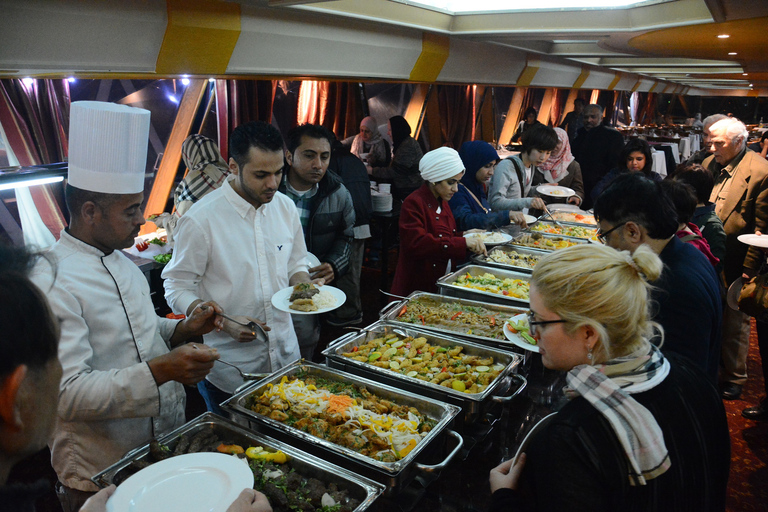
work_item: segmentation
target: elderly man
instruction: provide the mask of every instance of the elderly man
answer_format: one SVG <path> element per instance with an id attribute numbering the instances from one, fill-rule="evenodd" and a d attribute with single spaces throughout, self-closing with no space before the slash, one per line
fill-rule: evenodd
<path id="1" fill-rule="evenodd" d="M 118 460 L 128 451 L 184 423 L 185 395 L 182 384 L 193 384 L 203 379 L 219 355 L 204 345 L 182 343 L 214 329 L 214 305 L 202 304 L 183 320 L 167 320 L 156 315 L 145 275 L 119 250 L 132 246 L 144 219 L 141 212 L 150 114 L 145 110 L 101 102 L 74 102 L 70 108 L 69 181 L 65 192 L 71 222 L 48 253 L 48 258 L 37 265 L 31 279 L 47 296 L 60 328 L 59 358 L 63 368 L 56 428 L 49 442 L 52 454 L 52 464 L 58 476 L 57 493 L 65 511 L 76 511 L 97 488 L 89 478 Z"/>
<path id="2" fill-rule="evenodd" d="M 347 273 L 349 264 L 354 233 L 355 215 L 352 197 L 337 174 L 327 172 L 331 156 L 332 135 L 322 126 L 306 124 L 294 128 L 288 132 L 285 156 L 288 168 L 279 189 L 294 201 L 298 209 L 308 251 L 314 254 L 321 264 L 308 269 L 314 278 L 322 278 L 327 284 Z M 293 320 L 299 341 L 302 357 L 311 360 L 319 338 L 319 323 L 315 315 L 294 315 Z"/>
<path id="3" fill-rule="evenodd" d="M 581 207 L 586 210 L 591 207 L 592 190 L 603 177 L 612 169 L 619 165 L 619 157 L 624 145 L 623 137 L 617 130 L 602 124 L 603 116 L 603 110 L 601 106 L 594 104 L 590 104 L 583 110 L 583 127 L 578 130 L 576 138 L 573 142 L 572 153 L 581 168 L 585 195 L 585 200 Z"/>
<path id="4" fill-rule="evenodd" d="M 716 181 L 709 201 L 715 204 L 715 212 L 723 223 L 726 235 L 726 251 L 724 265 L 725 282 L 727 287 L 741 276 L 754 276 L 759 269 L 764 257 L 758 248 L 741 243 L 737 239 L 739 235 L 768 230 L 768 161 L 746 147 L 748 135 L 745 125 L 736 119 L 726 117 L 710 126 L 710 151 L 714 154 L 705 160 L 702 165 L 713 173 Z M 727 399 L 738 399 L 747 377 L 747 361 L 750 328 L 749 317 L 738 311 L 726 307 L 723 322 L 721 389 L 723 397 Z"/>
<path id="5" fill-rule="evenodd" d="M 721 120 L 729 118 L 722 114 L 714 114 L 709 116 L 702 121 L 702 138 L 701 149 L 692 154 L 685 163 L 686 165 L 695 164 L 700 164 L 713 153 L 710 150 L 710 129 L 712 125 Z"/>
<path id="6" fill-rule="evenodd" d="M 675 236 L 678 224 L 673 204 L 663 191 L 659 183 L 654 182 L 637 173 L 629 173 L 618 178 L 596 199 L 594 211 L 599 225 L 599 238 L 611 247 L 632 252 L 642 244 L 646 244 L 659 255 L 664 265 L 662 275 L 654 283 L 652 298 L 659 308 L 654 318 L 664 329 L 664 341 L 660 349 L 683 355 L 695 363 L 710 376 L 713 386 L 716 382 L 719 358 L 722 310 L 719 282 L 713 267 L 702 253 L 693 246 L 685 243 Z"/>
<path id="7" fill-rule="evenodd" d="M 205 335 L 206 344 L 217 349 L 224 359 L 251 373 L 276 371 L 299 358 L 299 346 L 289 313 L 278 311 L 271 304 L 272 295 L 282 289 L 310 279 L 307 269 L 307 253 L 299 217 L 293 202 L 277 190 L 283 174 L 283 139 L 275 127 L 263 122 L 251 122 L 237 127 L 230 136 L 229 147 L 231 177 L 219 188 L 194 205 L 179 221 L 174 256 L 163 272 L 167 301 L 176 312 L 187 313 L 205 299 L 213 300 L 230 316 L 241 323 L 256 322 L 269 331 L 267 338 L 255 341 L 256 333 L 229 320 L 223 320 L 223 329 Z M 218 404 L 228 399 L 244 381 L 236 369 L 217 364 L 209 375 L 197 385 L 209 410 L 224 415 Z"/>

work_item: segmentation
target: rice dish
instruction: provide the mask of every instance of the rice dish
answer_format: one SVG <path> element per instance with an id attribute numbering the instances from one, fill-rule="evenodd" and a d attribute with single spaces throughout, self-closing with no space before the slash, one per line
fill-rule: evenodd
<path id="1" fill-rule="evenodd" d="M 335 306 L 337 304 L 337 300 L 330 292 L 326 291 L 321 288 L 319 293 L 315 295 L 312 299 L 315 306 L 319 309 L 324 309 Z"/>
<path id="2" fill-rule="evenodd" d="M 486 232 L 484 233 L 476 233 L 468 235 L 468 236 L 480 238 L 484 243 L 500 243 L 504 242 L 508 239 L 502 234 L 497 232 Z"/>

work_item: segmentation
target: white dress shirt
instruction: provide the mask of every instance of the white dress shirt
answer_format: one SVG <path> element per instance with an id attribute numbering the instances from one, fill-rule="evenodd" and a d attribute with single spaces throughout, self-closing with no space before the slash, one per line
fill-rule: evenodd
<path id="1" fill-rule="evenodd" d="M 152 438 L 180 426 L 184 422 L 185 394 L 182 384 L 169 382 L 158 387 L 145 361 L 170 352 L 165 340 L 170 340 L 178 321 L 159 318 L 154 311 L 147 280 L 135 264 L 118 250 L 108 255 L 62 231 L 60 240 L 47 252 L 54 262 L 40 261 L 33 272 L 32 280 L 48 298 L 53 314 L 60 322 L 59 356 L 63 369 L 58 410 L 58 421 L 50 442 L 53 466 L 61 482 L 69 487 L 86 491 L 99 490 L 89 478 L 116 462 L 129 450 L 148 442 Z"/>
<path id="2" fill-rule="evenodd" d="M 210 193 L 197 203 L 179 220 L 175 233 L 174 256 L 161 275 L 165 278 L 166 300 L 176 313 L 185 313 L 190 305 L 198 299 L 216 301 L 227 315 L 252 317 L 265 322 L 270 328 L 267 343 L 256 341 L 245 343 L 236 341 L 224 331 L 214 331 L 204 336 L 206 344 L 217 349 L 222 359 L 238 366 L 245 372 L 275 371 L 300 358 L 299 346 L 289 313 L 276 310 L 271 303 L 271 297 L 278 291 L 289 286 L 289 278 L 298 272 L 308 270 L 307 251 L 297 209 L 292 201 L 282 193 L 276 193 L 271 202 L 255 208 L 236 193 L 231 184 L 232 175 L 220 188 Z M 231 393 L 244 382 L 235 369 L 221 364 L 215 364 L 207 379 L 221 390 Z"/>

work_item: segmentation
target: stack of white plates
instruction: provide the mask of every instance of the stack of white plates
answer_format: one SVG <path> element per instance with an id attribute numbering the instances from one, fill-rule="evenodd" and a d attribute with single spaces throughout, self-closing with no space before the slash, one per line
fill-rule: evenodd
<path id="1" fill-rule="evenodd" d="M 372 191 L 371 197 L 372 201 L 373 211 L 378 212 L 388 212 L 392 210 L 393 200 L 392 195 L 388 193 L 383 193 L 375 191 Z"/>

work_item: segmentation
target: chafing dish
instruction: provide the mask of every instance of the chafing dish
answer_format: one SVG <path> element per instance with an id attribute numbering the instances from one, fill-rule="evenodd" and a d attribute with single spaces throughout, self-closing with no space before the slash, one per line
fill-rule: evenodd
<path id="1" fill-rule="evenodd" d="M 485 345 L 489 345 L 504 350 L 521 351 L 507 339 L 503 332 L 503 325 L 506 320 L 528 310 L 523 308 L 452 297 L 416 291 L 403 300 L 393 302 L 384 307 L 379 313 L 380 319 L 390 321 L 402 326 L 413 327 L 451 336 L 455 336 Z M 477 327 L 471 324 L 465 324 L 455 325 L 455 329 L 436 323 L 427 322 L 425 318 L 422 324 L 407 322 L 401 319 L 407 317 L 407 308 L 413 303 L 420 303 L 436 307 L 443 304 L 451 305 L 458 311 L 469 307 L 474 311 L 485 311 L 487 315 L 492 317 L 497 325 L 498 337 L 494 337 L 477 334 Z"/>
<path id="2" fill-rule="evenodd" d="M 480 254 L 472 256 L 471 260 L 474 264 L 482 266 L 498 268 L 515 271 L 528 274 L 532 273 L 532 268 L 497 262 L 484 255 Z M 518 254 L 542 257 L 550 253 L 548 251 L 530 248 L 525 248 L 518 246 L 502 245 L 487 249 L 489 254 L 495 251 L 501 251 L 505 253 L 517 252 Z"/>
<path id="3" fill-rule="evenodd" d="M 351 333 L 335 341 L 322 353 L 326 358 L 328 366 L 368 378 L 418 394 L 456 405 L 462 408 L 463 414 L 461 423 L 468 424 L 475 422 L 481 415 L 485 414 L 493 403 L 508 403 L 525 388 L 526 381 L 521 375 L 514 375 L 523 358 L 516 354 L 487 347 L 453 337 L 432 333 L 412 327 L 404 327 L 400 324 L 387 321 L 380 321 L 371 325 L 359 333 Z M 441 347 L 463 346 L 463 354 L 485 358 L 493 357 L 495 364 L 504 365 L 504 369 L 481 393 L 466 393 L 447 387 L 410 377 L 404 374 L 345 357 L 343 353 L 352 351 L 354 347 L 361 345 L 372 339 L 385 336 L 391 332 L 402 337 L 424 337 L 430 345 Z M 511 387 L 515 388 L 514 393 L 508 395 Z M 513 386 L 513 381 L 517 382 L 518 386 Z"/>
<path id="4" fill-rule="evenodd" d="M 596 237 L 597 227 L 593 225 L 591 226 L 562 222 L 558 221 L 558 224 L 562 224 L 562 228 L 558 226 L 550 220 L 539 220 L 536 224 L 536 228 L 548 229 L 552 229 L 560 231 L 562 229 L 581 229 L 593 234 L 590 236 L 577 236 L 573 234 L 561 234 L 549 233 L 542 231 L 531 229 L 525 230 L 532 233 L 535 232 L 556 236 L 560 236 L 564 238 L 584 240 L 589 240 L 594 243 L 598 242 Z"/>
<path id="5" fill-rule="evenodd" d="M 558 236 L 537 232 L 533 233 L 529 232 L 523 232 L 506 245 L 517 247 L 530 248 L 542 250 L 550 252 L 557 249 L 557 247 L 549 247 L 550 244 L 564 241 L 570 244 L 575 244 L 592 243 L 586 239 Z M 522 244 L 521 240 L 526 237 L 534 237 L 540 240 L 541 245 L 533 246 Z"/>
<path id="6" fill-rule="evenodd" d="M 334 463 L 385 485 L 387 495 L 397 494 L 416 477 L 425 485 L 438 476 L 463 446 L 463 439 L 460 434 L 447 428 L 461 411 L 457 406 L 440 402 L 360 377 L 315 364 L 298 361 L 277 372 L 267 379 L 256 383 L 236 394 L 221 406 L 247 421 L 249 426 Z M 312 376 L 349 383 L 362 387 L 382 398 L 398 404 L 415 408 L 422 414 L 438 422 L 434 428 L 403 458 L 394 462 L 386 462 L 377 460 L 345 447 L 311 435 L 299 429 L 256 413 L 246 405 L 246 399 L 252 395 L 261 395 L 269 386 L 278 384 L 284 376 L 289 377 L 301 377 Z M 431 465 L 416 461 L 417 457 L 434 458 L 437 451 L 446 450 L 447 437 L 452 437 L 457 444 L 440 463 Z"/>
<path id="7" fill-rule="evenodd" d="M 509 295 L 480 290 L 463 286 L 456 284 L 456 281 L 461 277 L 468 274 L 472 276 L 481 276 L 486 273 L 490 273 L 500 279 L 513 279 L 522 280 L 526 282 L 530 281 L 530 274 L 475 265 L 468 265 L 441 278 L 437 282 L 437 287 L 442 295 L 449 295 L 455 297 L 507 305 L 518 305 L 522 307 L 528 307 L 529 303 L 529 298 L 520 298 Z"/>
<path id="8" fill-rule="evenodd" d="M 350 496 L 360 501 L 360 505 L 354 511 L 359 512 L 366 510 L 384 491 L 384 486 L 380 484 L 277 440 L 246 429 L 216 414 L 207 412 L 169 433 L 158 438 L 159 442 L 173 449 L 182 434 L 192 437 L 204 430 L 209 430 L 219 437 L 243 446 L 260 446 L 270 451 L 281 451 L 290 457 L 292 466 L 303 476 L 309 478 L 316 478 L 326 484 L 335 483 L 340 489 L 349 491 Z M 120 460 L 90 479 L 100 487 L 105 487 L 113 483 L 121 471 L 135 461 L 143 459 L 149 452 L 149 444 L 131 450 Z"/>

